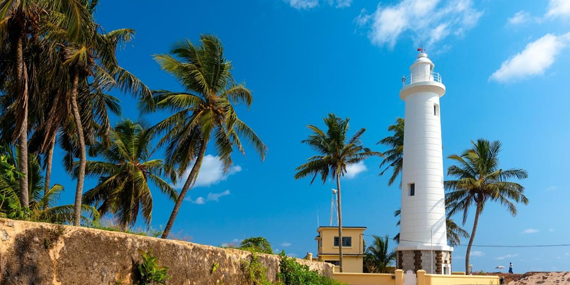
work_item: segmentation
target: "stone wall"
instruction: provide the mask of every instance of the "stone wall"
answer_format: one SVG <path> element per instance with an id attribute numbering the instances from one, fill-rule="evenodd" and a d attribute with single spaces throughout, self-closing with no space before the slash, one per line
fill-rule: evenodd
<path id="1" fill-rule="evenodd" d="M 76 227 L 0 219 L 0 284 L 43 284 L 63 285 L 84 284 L 137 284 L 137 274 L 136 265 L 141 259 L 140 251 L 152 250 L 154 256 L 158 258 L 160 265 L 168 267 L 170 277 L 166 284 L 246 284 L 245 276 L 242 270 L 242 263 L 251 261 L 251 253 L 233 249 L 226 249 L 180 241 L 166 240 L 129 234 Z M 259 254 L 259 261 L 268 268 L 267 275 L 270 280 L 274 280 L 279 268 L 279 256 L 263 254 Z M 299 259 L 298 262 L 308 265 L 313 270 L 318 270 L 321 274 L 332 277 L 332 265 Z M 219 264 L 216 270 L 212 272 L 213 263 Z"/>

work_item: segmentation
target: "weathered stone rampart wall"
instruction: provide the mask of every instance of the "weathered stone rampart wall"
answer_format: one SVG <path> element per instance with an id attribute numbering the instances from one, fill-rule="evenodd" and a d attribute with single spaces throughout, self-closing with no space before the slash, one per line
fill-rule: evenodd
<path id="1" fill-rule="evenodd" d="M 0 284 L 72 285 L 77 284 L 135 284 L 137 276 L 136 264 L 142 259 L 139 251 L 152 250 L 153 255 L 157 257 L 161 266 L 169 267 L 168 275 L 172 277 L 166 284 L 245 284 L 245 276 L 242 270 L 242 264 L 251 260 L 252 253 L 233 249 L 226 249 L 180 241 L 166 240 L 129 234 L 76 227 L 0 219 Z M 259 261 L 268 268 L 267 275 L 270 280 L 274 280 L 279 268 L 279 256 L 273 255 L 259 254 Z M 332 277 L 332 266 L 326 263 L 298 260 L 298 262 L 308 265 L 313 270 L 318 270 L 321 274 Z M 219 264 L 216 270 L 212 272 L 213 263 Z"/>

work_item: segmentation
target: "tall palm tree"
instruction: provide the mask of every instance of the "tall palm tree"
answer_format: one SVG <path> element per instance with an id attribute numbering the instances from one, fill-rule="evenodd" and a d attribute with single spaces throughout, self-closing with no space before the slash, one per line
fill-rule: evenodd
<path id="1" fill-rule="evenodd" d="M 308 139 L 301 141 L 319 153 L 307 159 L 307 162 L 296 168 L 295 180 L 308 176 L 312 176 L 311 185 L 319 174 L 324 184 L 329 177 L 336 180 L 337 188 L 337 205 L 339 236 L 339 251 L 340 271 L 343 271 L 342 233 L 341 188 L 340 179 L 346 172 L 346 166 L 360 162 L 369 157 L 376 156 L 382 156 L 380 152 L 375 152 L 363 146 L 360 138 L 366 130 L 363 128 L 357 131 L 350 139 L 347 135 L 349 127 L 349 119 L 342 119 L 333 114 L 329 114 L 324 120 L 327 129 L 326 133 L 314 125 L 309 125 L 308 128 L 313 132 Z"/>
<path id="2" fill-rule="evenodd" d="M 469 233 L 462 228 L 457 225 L 451 218 L 449 213 L 446 218 L 446 229 L 447 241 L 450 246 L 454 247 L 461 244 L 461 238 L 469 238 Z M 399 233 L 392 238 L 398 243 L 400 242 L 400 233 Z M 401 214 L 401 209 L 399 209 L 394 212 L 394 217 L 399 217 Z M 400 224 L 400 220 L 398 220 L 397 225 L 398 227 Z"/>
<path id="3" fill-rule="evenodd" d="M 392 135 L 381 140 L 376 144 L 382 144 L 389 147 L 390 149 L 384 152 L 385 159 L 380 163 L 380 168 L 387 166 L 379 173 L 382 175 L 391 168 L 392 172 L 388 185 L 391 186 L 398 176 L 402 172 L 403 166 L 404 135 L 405 120 L 402 118 L 397 118 L 396 124 L 388 126 L 388 130 L 395 133 Z"/>
<path id="4" fill-rule="evenodd" d="M 99 184 L 84 194 L 84 204 L 98 205 L 98 211 L 102 214 L 111 213 L 117 216 L 120 226 L 124 231 L 129 226 L 134 226 L 140 211 L 146 224 L 150 224 L 152 217 L 153 201 L 149 182 L 155 185 L 172 200 L 176 200 L 178 196 L 175 190 L 165 181 L 161 177 L 165 170 L 163 161 L 158 159 L 150 159 L 152 134 L 140 125 L 129 120 L 123 120 L 111 132 L 111 143 L 110 147 L 101 144 L 93 147 L 101 149 L 99 154 L 103 161 L 87 161 L 86 174 L 99 177 Z"/>
<path id="5" fill-rule="evenodd" d="M 524 187 L 518 183 L 507 181 L 514 178 L 524 179 L 528 176 L 526 171 L 522 169 L 512 169 L 504 170 L 500 168 L 498 156 L 501 150 L 501 143 L 497 141 L 490 142 L 480 138 L 476 142 L 472 142 L 472 148 L 466 150 L 460 155 L 453 154 L 449 156 L 457 165 L 453 165 L 448 168 L 448 176 L 454 177 L 458 180 L 445 181 L 445 186 L 448 191 L 446 195 L 446 204 L 449 210 L 449 216 L 459 212 L 463 212 L 463 225 L 466 222 L 471 205 L 476 207 L 473 227 L 467 248 L 465 260 L 465 268 L 467 273 L 472 244 L 475 237 L 479 219 L 486 203 L 490 201 L 497 202 L 505 206 L 514 217 L 517 213 L 517 209 L 513 201 L 528 204 L 528 200 L 524 194 Z"/>
<path id="6" fill-rule="evenodd" d="M 15 129 L 11 138 L 18 141 L 20 161 L 19 169 L 22 174 L 20 180 L 20 188 L 22 192 L 20 196 L 22 206 L 25 208 L 29 207 L 29 197 L 27 191 L 28 171 L 27 167 L 28 155 L 28 141 L 29 99 L 31 88 L 30 79 L 35 77 L 29 73 L 28 59 L 25 52 L 26 48 L 39 40 L 43 27 L 51 26 L 59 24 L 67 30 L 67 35 L 71 38 L 75 38 L 81 35 L 81 32 L 86 15 L 85 11 L 79 1 L 71 0 L 38 0 L 34 1 L 14 0 L 0 0 L 0 39 L 6 47 L 1 48 L 7 56 L 2 56 L 10 61 L 9 75 L 2 78 L 13 81 L 9 88 L 15 99 L 9 109 L 13 110 Z M 63 15 L 55 24 L 52 19 L 54 12 Z"/>
<path id="7" fill-rule="evenodd" d="M 384 238 L 374 235 L 373 236 L 373 244 L 366 248 L 365 261 L 364 261 L 367 272 L 372 273 L 386 273 L 386 269 L 396 258 L 396 253 L 388 250 L 389 242 L 389 236 L 385 236 Z"/>
<path id="8" fill-rule="evenodd" d="M 133 75 L 119 65 L 116 56 L 116 51 L 119 46 L 131 40 L 135 30 L 129 29 L 119 29 L 106 33 L 102 33 L 101 28 L 93 19 L 92 15 L 97 5 L 97 1 L 85 3 L 85 8 L 91 16 L 89 24 L 86 28 L 86 36 L 79 39 L 71 40 L 64 38 L 60 47 L 63 64 L 67 69 L 69 81 L 70 109 L 73 115 L 78 140 L 79 152 L 79 158 L 75 199 L 76 210 L 74 225 L 80 225 L 80 210 L 87 159 L 84 127 L 78 102 L 79 91 L 92 85 L 103 90 L 110 90 L 114 88 L 118 88 L 123 91 L 129 91 L 134 94 L 149 98 L 152 96 L 149 89 Z"/>
<path id="9" fill-rule="evenodd" d="M 174 76 L 183 86 L 185 92 L 155 91 L 156 109 L 175 111 L 175 114 L 167 118 L 153 127 L 154 131 L 165 134 L 157 146 L 166 145 L 166 163 L 171 170 L 177 168 L 177 176 L 183 176 L 185 171 L 192 165 L 191 171 L 186 179 L 164 231 L 162 238 L 167 238 L 186 194 L 196 181 L 208 144 L 212 142 L 224 166 L 224 171 L 228 171 L 232 163 L 231 155 L 235 146 L 243 154 L 245 154 L 241 139 L 245 137 L 264 160 L 267 148 L 253 130 L 238 118 L 234 105 L 243 103 L 249 108 L 253 99 L 251 92 L 243 85 L 235 82 L 231 73 L 231 63 L 223 57 L 223 45 L 217 37 L 209 35 L 202 35 L 200 39 L 201 46 L 196 46 L 188 40 L 176 43 L 169 54 L 155 55 L 155 60 L 160 64 L 161 68 Z"/>

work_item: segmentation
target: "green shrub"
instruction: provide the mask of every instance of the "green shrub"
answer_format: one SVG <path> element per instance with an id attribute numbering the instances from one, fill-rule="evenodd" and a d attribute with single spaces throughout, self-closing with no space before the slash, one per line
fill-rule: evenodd
<path id="1" fill-rule="evenodd" d="M 142 255 L 142 261 L 138 265 L 138 270 L 140 277 L 141 283 L 138 285 L 144 285 L 165 284 L 165 281 L 170 278 L 167 274 L 168 272 L 168 268 L 159 266 L 157 258 L 152 255 L 152 251 L 150 250 L 147 252 L 139 251 Z"/>
<path id="2" fill-rule="evenodd" d="M 311 271 L 308 266 L 300 264 L 293 258 L 287 257 L 283 251 L 280 254 L 281 259 L 280 264 L 280 271 L 277 276 L 280 283 L 284 285 L 338 285 L 343 284 L 331 278 L 324 276 L 320 275 L 317 271 Z"/>
<path id="3" fill-rule="evenodd" d="M 269 254 L 273 254 L 273 251 L 270 243 L 265 238 L 261 237 L 252 237 L 247 239 L 246 239 L 241 242 L 239 249 L 248 251 L 252 252 L 256 252 Z"/>
<path id="4" fill-rule="evenodd" d="M 242 261 L 242 269 L 244 273 L 247 284 L 252 285 L 271 285 L 272 283 L 267 280 L 266 272 L 267 274 L 267 269 L 259 260 L 259 258 L 256 253 L 252 253 L 252 257 L 250 262 Z"/>

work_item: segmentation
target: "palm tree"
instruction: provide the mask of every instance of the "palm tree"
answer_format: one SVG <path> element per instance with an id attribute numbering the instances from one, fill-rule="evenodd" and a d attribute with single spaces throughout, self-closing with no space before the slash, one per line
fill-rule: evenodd
<path id="1" fill-rule="evenodd" d="M 454 177 L 458 179 L 445 181 L 445 187 L 448 191 L 446 195 L 446 204 L 449 210 L 448 214 L 452 215 L 458 212 L 463 212 L 463 225 L 466 221 L 470 207 L 474 205 L 476 209 L 472 232 L 466 252 L 465 263 L 466 272 L 468 271 L 469 259 L 472 245 L 475 237 L 479 219 L 487 201 L 495 201 L 506 207 L 514 217 L 517 213 L 517 209 L 513 201 L 528 204 L 528 199 L 523 193 L 525 188 L 517 183 L 507 181 L 513 178 L 524 179 L 528 176 L 526 171 L 522 169 L 512 169 L 504 170 L 499 167 L 498 156 L 501 150 L 501 143 L 497 141 L 490 142 L 479 138 L 476 142 L 472 142 L 473 147 L 465 151 L 460 155 L 453 154 L 447 157 L 459 165 L 453 165 L 448 168 L 448 176 Z"/>
<path id="2" fill-rule="evenodd" d="M 388 130 L 395 133 L 392 135 L 381 140 L 376 144 L 382 144 L 386 146 L 390 147 L 390 149 L 384 152 L 385 159 L 381 162 L 380 167 L 386 166 L 380 173 L 382 176 L 388 169 L 392 168 L 393 171 L 388 184 L 390 187 L 402 171 L 403 167 L 404 134 L 405 120 L 401 118 L 397 118 L 396 124 L 388 126 Z"/>
<path id="3" fill-rule="evenodd" d="M 155 185 L 172 200 L 176 200 L 178 196 L 175 190 L 165 181 L 160 177 L 164 172 L 164 165 L 162 160 L 156 159 L 150 160 L 152 134 L 140 125 L 128 120 L 122 120 L 111 132 L 111 144 L 108 148 L 102 144 L 94 146 L 94 148 L 101 148 L 99 154 L 103 161 L 87 161 L 86 174 L 99 177 L 99 184 L 84 194 L 84 204 L 98 205 L 98 211 L 103 215 L 109 213 L 116 215 L 123 231 L 129 226 L 134 226 L 140 211 L 146 224 L 150 224 L 152 216 L 153 202 L 149 182 Z M 77 172 L 77 164 L 75 169 Z"/>
<path id="4" fill-rule="evenodd" d="M 74 225 L 80 225 L 80 210 L 87 159 L 84 127 L 78 102 L 79 93 L 82 88 L 89 88 L 93 85 L 97 88 L 103 90 L 110 90 L 114 88 L 118 88 L 123 91 L 129 91 L 136 95 L 152 97 L 150 90 L 132 74 L 120 67 L 115 54 L 118 46 L 130 41 L 134 33 L 133 29 L 119 29 L 103 34 L 99 25 L 93 21 L 92 16 L 86 30 L 87 36 L 83 37 L 78 40 L 62 39 L 60 50 L 63 61 L 63 65 L 67 68 L 69 79 L 70 108 L 73 115 L 79 148 L 79 161 L 77 175 L 77 184 L 75 198 L 75 220 Z M 90 16 L 94 13 L 98 1 L 86 3 L 85 8 Z"/>
<path id="5" fill-rule="evenodd" d="M 44 189 L 44 180 L 41 174 L 40 158 L 34 154 L 30 154 L 28 164 L 29 174 L 29 178 L 28 182 L 29 188 L 27 192 L 30 199 L 29 207 L 24 207 L 20 202 L 19 196 L 23 192 L 19 190 L 20 185 L 17 181 L 17 176 L 22 175 L 16 169 L 15 165 L 19 157 L 10 145 L 2 148 L 2 153 L 0 156 L 0 216 L 15 219 L 22 219 L 54 223 L 69 223 L 73 221 L 74 205 L 66 205 L 56 206 L 55 204 L 60 194 L 63 190 L 63 186 L 56 184 L 50 188 L 47 193 L 42 193 Z M 99 219 L 99 214 L 95 208 L 87 205 L 82 205 L 82 220 L 84 224 L 91 223 Z"/>
<path id="6" fill-rule="evenodd" d="M 461 238 L 468 238 L 470 237 L 469 233 L 458 225 L 448 216 L 446 219 L 446 232 L 448 243 L 451 247 L 455 247 L 461 244 Z"/>
<path id="7" fill-rule="evenodd" d="M 15 116 L 12 140 L 18 140 L 20 169 L 21 174 L 20 181 L 20 188 L 22 192 L 20 196 L 21 203 L 24 208 L 29 207 L 29 197 L 27 191 L 28 171 L 27 167 L 28 155 L 28 135 L 29 98 L 31 90 L 34 84 L 29 82 L 31 78 L 35 78 L 36 74 L 29 74 L 28 60 L 25 51 L 31 44 L 37 43 L 43 27 L 60 25 L 66 29 L 68 37 L 73 38 L 80 36 L 85 18 L 85 12 L 82 5 L 74 0 L 38 0 L 34 1 L 12 0 L 0 0 L 0 38 L 6 46 L 1 48 L 5 53 L 3 58 L 8 58 L 9 69 L 1 71 L 9 73 L 1 79 L 14 82 L 8 86 L 14 98 L 13 103 L 9 108 Z M 65 17 L 58 17 L 58 21 L 54 22 L 52 17 L 57 12 Z"/>
<path id="8" fill-rule="evenodd" d="M 469 238 L 469 233 L 459 226 L 452 220 L 448 214 L 446 218 L 446 229 L 447 241 L 450 246 L 454 247 L 461 244 L 461 238 Z M 393 240 L 398 243 L 400 242 L 400 233 L 399 233 L 393 237 Z M 399 217 L 401 214 L 401 209 L 399 209 L 394 212 L 394 217 Z M 398 227 L 400 224 L 400 220 L 398 220 L 397 225 Z"/>
<path id="9" fill-rule="evenodd" d="M 365 261 L 364 261 L 367 272 L 372 273 L 385 273 L 387 268 L 390 264 L 390 263 L 396 259 L 396 253 L 388 250 L 389 240 L 389 236 L 385 236 L 384 238 L 374 235 L 373 236 L 374 240 L 370 246 L 366 248 Z"/>
<path id="10" fill-rule="evenodd" d="M 239 119 L 234 108 L 235 104 L 244 103 L 249 108 L 253 99 L 250 91 L 242 84 L 235 83 L 231 73 L 232 66 L 223 56 L 223 48 L 219 39 L 210 35 L 202 35 L 200 39 L 202 46 L 196 46 L 187 40 L 175 44 L 170 54 L 155 55 L 155 60 L 160 64 L 162 69 L 173 75 L 184 86 L 185 92 L 155 91 L 156 109 L 175 111 L 175 114 L 167 118 L 153 127 L 154 132 L 165 134 L 156 147 L 166 145 L 166 163 L 170 169 L 177 168 L 177 177 L 182 176 L 192 163 L 192 168 L 181 191 L 161 238 L 167 238 L 186 194 L 196 181 L 208 144 L 212 141 L 224 166 L 224 171 L 228 171 L 232 163 L 231 155 L 234 147 L 245 154 L 240 136 L 250 142 L 263 160 L 266 153 L 266 147 L 253 130 Z"/>
<path id="11" fill-rule="evenodd" d="M 342 236 L 341 186 L 340 179 L 346 172 L 346 166 L 360 162 L 369 157 L 376 156 L 382 156 L 380 152 L 375 152 L 363 146 L 360 139 L 365 131 L 365 128 L 359 129 L 350 139 L 347 136 L 349 125 L 349 119 L 342 119 L 331 113 L 323 120 L 328 129 L 326 133 L 314 125 L 309 125 L 308 128 L 313 132 L 308 139 L 301 141 L 307 144 L 319 154 L 308 158 L 308 162 L 296 168 L 295 180 L 308 176 L 312 176 L 311 185 L 319 174 L 324 184 L 329 177 L 336 180 L 337 188 L 337 207 L 339 230 L 339 251 L 340 273 L 343 269 Z"/>

